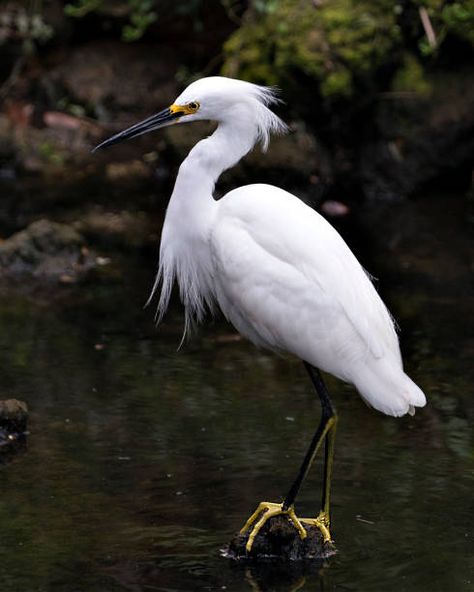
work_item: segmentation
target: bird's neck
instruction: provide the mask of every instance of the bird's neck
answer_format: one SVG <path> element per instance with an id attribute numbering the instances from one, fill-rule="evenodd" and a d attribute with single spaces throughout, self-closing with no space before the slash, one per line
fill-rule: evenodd
<path id="1" fill-rule="evenodd" d="M 205 231 L 205 227 L 212 223 L 214 213 L 217 205 L 213 196 L 215 185 L 222 172 L 233 166 L 252 149 L 256 140 L 254 127 L 243 123 L 238 124 L 222 122 L 211 136 L 199 142 L 190 152 L 180 167 L 167 213 L 170 222 L 174 219 L 180 226 L 187 225 L 201 231 Z"/>
<path id="2" fill-rule="evenodd" d="M 236 165 L 253 147 L 256 141 L 256 134 L 255 125 L 245 121 L 235 121 L 227 122 L 220 122 L 214 133 L 209 137 L 199 142 L 190 152 L 183 164 L 186 170 L 194 172 L 199 170 L 213 186 L 224 171 Z"/>
<path id="3" fill-rule="evenodd" d="M 205 309 L 213 306 L 213 281 L 212 260 L 209 248 L 209 239 L 217 211 L 219 202 L 214 200 L 213 194 L 216 181 L 222 172 L 234 165 L 251 149 L 255 142 L 252 129 L 246 130 L 244 125 L 235 128 L 222 122 L 212 136 L 200 142 L 194 147 L 181 165 L 167 211 L 161 239 L 159 268 L 152 295 L 161 282 L 161 293 L 158 306 L 158 318 L 162 317 L 168 304 L 174 279 L 178 281 L 181 296 L 186 312 L 186 329 L 190 326 L 193 318 L 199 320 L 203 317 Z"/>

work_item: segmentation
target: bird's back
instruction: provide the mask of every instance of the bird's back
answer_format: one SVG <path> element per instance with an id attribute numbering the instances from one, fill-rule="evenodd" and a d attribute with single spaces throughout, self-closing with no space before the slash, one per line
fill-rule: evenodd
<path id="1" fill-rule="evenodd" d="M 249 185 L 230 192 L 220 202 L 211 234 L 210 245 L 214 270 L 214 284 L 215 296 L 224 314 L 238 330 L 258 345 L 276 350 L 288 351 L 316 366 L 356 385 L 364 398 L 377 409 L 395 415 L 407 413 L 409 405 L 421 404 L 423 395 L 403 372 L 398 340 L 391 317 L 364 270 L 336 230 L 322 217 L 291 194 L 270 185 Z M 406 379 L 418 390 L 410 395 L 411 386 Z M 364 386 L 364 381 L 372 386 L 368 389 Z"/>

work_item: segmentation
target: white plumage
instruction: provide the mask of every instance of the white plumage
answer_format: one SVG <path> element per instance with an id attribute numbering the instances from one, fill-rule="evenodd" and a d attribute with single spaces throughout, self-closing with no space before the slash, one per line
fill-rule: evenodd
<path id="1" fill-rule="evenodd" d="M 173 284 L 177 280 L 186 315 L 185 333 L 195 321 L 200 322 L 208 309 L 218 306 L 236 328 L 258 346 L 290 352 L 312 365 L 354 385 L 369 404 L 383 413 L 399 417 L 426 403 L 424 394 L 404 372 L 393 320 L 368 277 L 340 235 L 326 220 L 296 197 L 277 187 L 261 184 L 249 185 L 231 191 L 217 202 L 213 196 L 215 183 L 222 172 L 233 166 L 260 141 L 266 150 L 270 134 L 286 131 L 286 126 L 267 106 L 277 101 L 273 90 L 242 81 L 220 77 L 200 79 L 188 86 L 171 107 L 102 143 L 107 145 L 172 123 L 211 120 L 219 122 L 216 131 L 193 148 L 180 167 L 166 215 L 161 241 L 159 268 L 153 292 L 161 288 L 158 309 L 158 320 L 165 314 Z"/>
<path id="2" fill-rule="evenodd" d="M 302 541 L 308 536 L 308 529 L 318 528 L 324 545 L 333 543 L 330 528 L 330 489 L 337 415 L 317 367 L 355 385 L 367 403 L 386 414 L 401 416 L 426 403 L 425 396 L 404 372 L 393 320 L 368 277 L 342 238 L 328 222 L 296 197 L 274 186 L 259 184 L 245 186 L 232 191 L 217 202 L 213 196 L 215 183 L 221 173 L 234 165 L 259 141 L 266 149 L 271 132 L 283 132 L 287 127 L 267 106 L 277 100 L 272 90 L 241 81 L 218 77 L 200 79 L 188 87 L 171 106 L 105 141 L 98 148 L 174 123 L 205 119 L 218 121 L 217 131 L 194 147 L 181 165 L 167 211 L 161 240 L 159 268 L 152 295 L 159 289 L 158 320 L 165 314 L 175 279 L 185 308 L 185 335 L 195 321 L 200 322 L 208 309 L 218 306 L 235 327 L 258 346 L 291 352 L 303 360 L 321 403 L 321 419 L 296 478 L 282 503 L 261 502 L 240 531 L 246 538 L 245 555 L 252 554 L 254 542 L 267 521 L 278 515 L 286 516 Z M 294 503 L 316 455 L 323 445 L 325 450 L 321 510 L 316 518 L 299 519 L 294 510 Z"/>
<path id="3" fill-rule="evenodd" d="M 228 320 L 245 336 L 257 345 L 274 350 L 288 351 L 315 366 L 355 385 L 364 399 L 372 406 L 386 414 L 400 416 L 426 403 L 423 393 L 403 371 L 398 340 L 391 317 L 368 277 L 340 235 L 326 220 L 296 197 L 274 186 L 259 184 L 245 186 L 232 191 L 216 202 L 213 197 L 214 185 L 221 172 L 237 163 L 260 139 L 266 148 L 269 132 L 285 130 L 285 125 L 265 106 L 275 100 L 272 91 L 244 82 L 217 77 L 200 80 L 190 85 L 176 101 L 177 106 L 196 101 L 202 106 L 195 115 L 188 115 L 185 119 L 213 119 L 220 123 L 214 134 L 196 145 L 181 166 L 167 212 L 161 241 L 159 270 L 155 287 L 162 283 L 158 317 L 164 316 L 173 282 L 177 279 L 186 312 L 186 331 L 194 320 L 201 321 L 206 309 L 218 305 Z"/>

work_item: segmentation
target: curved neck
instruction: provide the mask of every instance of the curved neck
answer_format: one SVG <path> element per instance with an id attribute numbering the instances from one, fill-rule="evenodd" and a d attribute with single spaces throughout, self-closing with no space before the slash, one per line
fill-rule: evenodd
<path id="1" fill-rule="evenodd" d="M 215 210 L 216 202 L 213 197 L 215 184 L 222 172 L 233 166 L 252 149 L 256 140 L 255 127 L 249 124 L 221 122 L 211 136 L 199 142 L 190 152 L 180 167 L 171 199 L 168 208 L 167 217 L 172 218 L 178 217 L 181 225 L 187 221 L 191 227 L 198 227 L 205 226 L 212 222 L 212 217 L 211 211 Z"/>
<path id="2" fill-rule="evenodd" d="M 189 162 L 191 168 L 200 169 L 213 184 L 214 184 L 222 173 L 226 170 L 236 165 L 253 147 L 256 141 L 255 124 L 251 125 L 240 122 L 227 122 L 225 121 L 220 123 L 214 133 L 209 137 L 199 142 L 190 152 L 183 164 Z"/>
<path id="3" fill-rule="evenodd" d="M 163 316 L 168 304 L 174 279 L 178 281 L 181 297 L 186 309 L 186 328 L 190 326 L 192 318 L 202 319 L 206 306 L 211 308 L 213 304 L 213 278 L 212 259 L 209 252 L 209 239 L 219 204 L 213 197 L 215 183 L 222 172 L 234 165 L 253 147 L 256 139 L 255 125 L 251 125 L 249 120 L 240 121 L 238 126 L 222 121 L 212 136 L 201 141 L 193 148 L 181 165 L 167 210 L 161 239 L 159 269 L 152 294 L 156 289 L 162 280 L 162 285 L 158 311 L 159 319 Z"/>

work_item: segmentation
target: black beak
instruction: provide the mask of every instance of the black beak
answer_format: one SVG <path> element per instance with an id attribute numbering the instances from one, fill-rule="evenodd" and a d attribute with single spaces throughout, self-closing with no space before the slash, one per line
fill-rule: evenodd
<path id="1" fill-rule="evenodd" d="M 167 108 L 130 127 L 125 130 L 114 135 L 101 143 L 92 150 L 92 154 L 98 150 L 125 140 L 139 136 L 146 133 L 166 126 L 172 123 L 183 115 L 185 115 L 185 111 L 177 111 Z"/>

